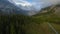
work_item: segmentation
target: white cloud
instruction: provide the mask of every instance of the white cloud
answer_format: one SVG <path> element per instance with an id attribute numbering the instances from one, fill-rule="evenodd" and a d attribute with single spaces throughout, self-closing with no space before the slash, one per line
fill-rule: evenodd
<path id="1" fill-rule="evenodd" d="M 28 14 L 31 14 L 31 15 L 35 14 L 35 12 L 36 12 L 42 9 L 41 9 L 58 3 L 60 3 L 60 0 L 34 0 L 30 2 L 26 0 L 7 0 L 18 7 L 19 7 L 25 10 L 29 10 L 30 12 Z M 31 11 L 30 10 L 33 10 L 33 12 L 31 13 Z M 35 11 L 35 12 L 34 11 Z"/>
<path id="2" fill-rule="evenodd" d="M 8 0 L 12 3 L 18 5 L 26 6 L 30 6 L 32 5 L 28 2 L 24 0 Z"/>
<path id="3" fill-rule="evenodd" d="M 10 2 L 19 7 L 20 5 L 24 7 L 25 8 L 31 9 L 32 8 L 32 6 L 37 9 L 43 8 L 49 6 L 53 4 L 57 4 L 56 3 L 60 2 L 60 0 L 31 0 L 31 2 L 30 2 L 26 0 L 7 0 Z M 29 8 L 30 6 L 31 8 Z"/>

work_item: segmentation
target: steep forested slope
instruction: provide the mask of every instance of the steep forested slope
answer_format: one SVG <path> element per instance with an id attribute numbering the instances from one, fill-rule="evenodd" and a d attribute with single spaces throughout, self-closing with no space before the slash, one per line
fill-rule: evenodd
<path id="1" fill-rule="evenodd" d="M 59 29 L 60 23 L 60 15 L 58 13 L 60 12 L 60 9 L 57 14 L 57 11 L 55 11 L 59 9 L 55 9 L 60 7 L 55 7 L 57 6 L 53 7 L 51 10 L 51 7 L 46 8 L 44 9 L 39 13 L 33 16 L 26 16 L 18 14 L 4 15 L 3 16 L 1 9 L 0 12 L 0 34 L 55 34 L 53 30 L 51 30 L 51 29 L 47 24 L 47 23 L 51 23 L 55 29 L 56 29 L 59 34 L 60 34 L 60 27 Z M 46 12 L 45 13 L 45 11 L 46 11 Z"/>

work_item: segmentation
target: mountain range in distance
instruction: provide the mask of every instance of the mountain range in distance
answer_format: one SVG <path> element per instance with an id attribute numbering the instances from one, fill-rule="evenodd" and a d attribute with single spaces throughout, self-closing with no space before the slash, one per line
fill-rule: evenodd
<path id="1" fill-rule="evenodd" d="M 3 14 L 1 13 L 8 15 L 13 14 L 17 14 L 28 15 L 29 16 L 34 15 L 40 12 L 41 11 L 33 11 L 36 10 L 34 8 L 30 7 L 30 8 L 34 9 L 34 10 L 24 10 L 26 7 L 29 7 L 29 6 L 25 6 L 25 8 L 23 6 L 24 9 L 21 8 L 23 7 L 19 5 L 19 7 L 18 7 L 11 3 L 7 0 L 0 0 L 0 14 Z"/>
<path id="2" fill-rule="evenodd" d="M 9 14 L 18 14 L 29 15 L 27 14 L 29 11 L 21 9 L 22 8 L 19 8 L 8 1 L 6 0 L 0 0 L 0 13 L 11 15 Z"/>

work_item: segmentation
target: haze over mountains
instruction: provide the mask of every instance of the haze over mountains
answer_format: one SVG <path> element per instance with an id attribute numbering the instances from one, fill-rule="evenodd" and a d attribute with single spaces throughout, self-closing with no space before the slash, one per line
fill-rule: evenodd
<path id="1" fill-rule="evenodd" d="M 2 13 L 7 14 L 15 14 L 13 13 L 18 14 L 28 14 L 25 12 L 28 12 L 17 7 L 11 3 L 6 0 L 1 0 L 0 3 L 0 11 L 1 9 L 0 13 L 2 10 Z"/>
<path id="2" fill-rule="evenodd" d="M 38 13 L 38 11 L 39 13 L 41 9 L 52 5 L 58 4 L 60 1 L 60 0 L 40 0 L 42 1 L 38 0 L 32 0 L 34 1 L 30 0 L 29 1 L 27 0 L 0 0 L 0 9 L 3 13 L 8 14 L 18 14 L 29 15 L 33 15 Z"/>

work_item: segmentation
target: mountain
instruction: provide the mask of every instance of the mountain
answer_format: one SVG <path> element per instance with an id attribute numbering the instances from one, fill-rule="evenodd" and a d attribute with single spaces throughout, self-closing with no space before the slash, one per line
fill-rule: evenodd
<path id="1" fill-rule="evenodd" d="M 46 15 L 44 16 L 49 15 L 50 15 L 54 14 L 58 16 L 60 16 L 60 4 L 55 5 L 44 8 L 42 8 L 38 14 L 34 15 L 34 16 L 38 16 L 43 15 L 41 16 Z"/>
<path id="2" fill-rule="evenodd" d="M 15 14 L 19 14 L 26 15 L 30 16 L 36 14 L 37 12 L 38 11 L 28 10 L 23 10 L 26 9 L 30 9 L 28 8 L 21 9 L 24 7 L 20 6 L 18 7 L 6 0 L 0 0 L 0 14 L 8 15 Z M 26 5 L 25 7 L 27 7 Z M 31 8 L 31 7 L 30 6 L 30 8 Z"/>
<path id="3" fill-rule="evenodd" d="M 6 0 L 0 0 L 0 13 L 7 14 L 5 15 L 16 14 L 22 14 L 27 15 L 27 12 L 29 11 L 23 10 L 20 8 L 19 8 L 8 1 Z"/>
<path id="4" fill-rule="evenodd" d="M 7 14 L 5 15 L 17 14 L 28 15 L 28 16 L 35 15 L 35 14 L 43 12 L 43 11 L 41 11 L 41 8 L 41 7 L 40 7 L 39 8 L 36 6 L 38 9 L 37 10 L 40 10 L 40 11 L 36 11 L 36 10 L 34 7 L 33 5 L 32 7 L 26 6 L 24 7 L 20 5 L 18 5 L 18 7 L 12 3 L 7 0 L 0 0 L 0 14 Z M 42 7 L 45 6 L 45 4 L 42 6 Z M 41 5 L 39 5 L 38 3 L 39 7 Z M 30 7 L 31 10 L 29 10 Z M 23 10 L 26 9 L 28 10 Z M 29 8 L 27 8 L 27 7 L 28 7 Z M 43 9 L 44 9 L 44 8 L 43 7 Z M 44 11 L 44 12 L 45 12 L 46 11 Z M 23 8 L 23 9 L 22 9 L 22 8 Z"/>

